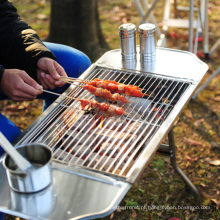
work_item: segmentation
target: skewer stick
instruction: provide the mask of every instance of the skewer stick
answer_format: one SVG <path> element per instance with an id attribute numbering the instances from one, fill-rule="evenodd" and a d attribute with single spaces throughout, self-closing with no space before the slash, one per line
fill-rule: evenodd
<path id="1" fill-rule="evenodd" d="M 77 81 L 75 80 L 80 81 L 85 81 L 89 82 L 92 80 L 83 79 L 77 78 L 67 77 L 61 76 L 60 79 L 63 79 L 71 81 Z"/>
<path id="2" fill-rule="evenodd" d="M 58 80 L 65 82 L 70 82 L 75 83 L 73 82 L 84 83 L 85 84 L 89 82 L 85 81 L 81 81 L 75 80 L 70 80 L 62 78 L 61 78 Z"/>
<path id="3" fill-rule="evenodd" d="M 61 96 L 72 99 L 80 101 L 79 100 L 79 99 L 68 96 L 61 94 L 49 91 L 43 89 L 43 93 L 44 92 L 52 94 L 59 96 Z"/>

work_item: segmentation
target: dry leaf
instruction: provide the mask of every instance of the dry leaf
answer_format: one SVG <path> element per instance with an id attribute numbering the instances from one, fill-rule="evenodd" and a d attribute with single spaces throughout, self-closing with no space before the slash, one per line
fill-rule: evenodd
<path id="1" fill-rule="evenodd" d="M 119 6 L 115 6 L 113 9 L 113 11 L 117 12 L 121 11 L 120 10 Z"/>
<path id="2" fill-rule="evenodd" d="M 214 100 L 212 101 L 216 101 L 220 102 L 220 96 L 218 96 L 210 99 Z"/>
<path id="3" fill-rule="evenodd" d="M 212 201 L 216 204 L 219 209 L 220 207 L 220 201 L 219 201 L 216 199 L 211 199 L 211 201 Z"/>
<path id="4" fill-rule="evenodd" d="M 126 13 L 124 12 L 120 12 L 122 13 L 118 13 L 117 16 L 122 17 L 126 16 Z"/>
<path id="5" fill-rule="evenodd" d="M 190 110 L 186 110 L 185 113 L 186 116 L 191 119 L 194 119 L 191 111 Z"/>
<path id="6" fill-rule="evenodd" d="M 128 22 L 127 18 L 122 18 L 122 22 L 123 24 L 128 23 Z"/>
<path id="7" fill-rule="evenodd" d="M 43 20 L 47 20 L 48 18 L 48 16 L 44 14 L 38 14 L 37 17 L 38 19 Z"/>
<path id="8" fill-rule="evenodd" d="M 201 157 L 197 157 L 193 158 L 189 156 L 187 156 L 187 159 L 192 162 L 196 161 Z"/>
<path id="9" fill-rule="evenodd" d="M 18 111 L 18 106 L 16 105 L 8 105 L 10 106 L 6 106 L 4 109 L 4 111 L 9 112 L 14 112 Z"/>
<path id="10" fill-rule="evenodd" d="M 148 211 L 148 219 L 151 220 L 152 220 L 152 217 L 150 213 Z"/>
<path id="11" fill-rule="evenodd" d="M 220 160 L 212 160 L 208 162 L 213 165 L 218 166 L 220 165 Z"/>
<path id="12" fill-rule="evenodd" d="M 112 20 L 116 21 L 120 21 L 121 18 L 116 16 L 114 16 L 113 18 L 112 16 Z"/>
<path id="13" fill-rule="evenodd" d="M 205 187 L 208 186 L 203 183 L 200 183 L 201 186 Z"/>
<path id="14" fill-rule="evenodd" d="M 133 208 L 132 211 L 132 218 L 135 219 L 137 218 L 137 214 L 135 210 Z"/>
<path id="15" fill-rule="evenodd" d="M 113 212 L 110 217 L 110 219 L 113 219 L 114 215 L 114 212 Z"/>
<path id="16" fill-rule="evenodd" d="M 183 141 L 183 142 L 192 146 L 203 146 L 203 143 L 195 141 L 191 139 L 184 138 Z"/>
<path id="17" fill-rule="evenodd" d="M 196 120 L 194 123 L 195 126 L 199 126 L 199 124 L 205 121 L 203 117 L 202 119 Z"/>

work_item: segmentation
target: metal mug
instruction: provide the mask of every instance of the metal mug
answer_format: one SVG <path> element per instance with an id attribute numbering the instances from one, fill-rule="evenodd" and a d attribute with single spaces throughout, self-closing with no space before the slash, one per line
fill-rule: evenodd
<path id="1" fill-rule="evenodd" d="M 31 144 L 26 144 L 15 147 L 18 152 L 25 158 L 36 168 L 32 171 L 25 173 L 21 172 L 10 156 L 6 154 L 3 160 L 3 165 L 6 170 L 6 172 L 9 184 L 12 189 L 18 192 L 25 193 L 30 193 L 37 192 L 49 186 L 52 180 L 52 176 L 51 163 L 53 153 L 51 149 L 46 146 L 47 145 L 36 143 L 29 143 Z"/>

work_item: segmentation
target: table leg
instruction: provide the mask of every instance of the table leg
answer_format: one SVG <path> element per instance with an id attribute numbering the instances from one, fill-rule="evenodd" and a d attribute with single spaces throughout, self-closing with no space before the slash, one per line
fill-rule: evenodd
<path id="1" fill-rule="evenodd" d="M 170 153 L 171 165 L 172 165 L 174 169 L 183 180 L 190 189 L 194 195 L 196 203 L 196 205 L 201 206 L 201 200 L 200 195 L 197 189 L 193 184 L 183 172 L 179 167 L 177 164 L 176 159 L 176 149 L 174 139 L 173 129 L 172 128 L 168 134 L 169 143 L 170 149 Z"/>

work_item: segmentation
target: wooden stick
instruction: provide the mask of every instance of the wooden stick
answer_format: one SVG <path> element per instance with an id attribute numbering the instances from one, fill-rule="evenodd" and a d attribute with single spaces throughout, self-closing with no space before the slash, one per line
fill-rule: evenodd
<path id="1" fill-rule="evenodd" d="M 43 89 L 43 93 L 44 92 L 52 94 L 59 96 L 64 96 L 64 97 L 72 99 L 80 101 L 79 100 L 79 99 L 68 96 L 61 94 L 49 91 Z"/>
<path id="2" fill-rule="evenodd" d="M 75 80 L 82 81 L 86 81 L 90 82 L 91 80 L 82 79 L 78 78 L 66 77 L 61 76 L 60 78 L 65 79 L 71 81 L 77 81 Z"/>

